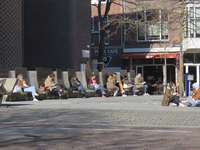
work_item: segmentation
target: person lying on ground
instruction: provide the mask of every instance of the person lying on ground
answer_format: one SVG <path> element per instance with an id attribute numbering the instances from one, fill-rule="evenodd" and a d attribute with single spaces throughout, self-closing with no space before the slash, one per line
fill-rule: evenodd
<path id="1" fill-rule="evenodd" d="M 105 94 L 106 94 L 102 85 L 97 84 L 96 81 L 95 77 L 97 76 L 93 75 L 92 76 L 90 79 L 89 84 L 90 86 L 89 87 L 90 89 L 99 90 L 100 88 L 102 95 L 102 97 L 106 97 Z"/>
<path id="2" fill-rule="evenodd" d="M 63 93 L 63 91 L 60 85 L 55 83 L 54 81 L 55 75 L 53 74 L 52 74 L 48 75 L 48 77 L 46 79 L 44 83 L 45 83 L 45 88 L 50 91 L 57 91 L 59 96 L 59 99 L 62 99 L 62 97 L 61 97 Z"/>
<path id="3" fill-rule="evenodd" d="M 186 106 L 181 103 L 180 102 L 179 97 L 180 95 L 172 90 L 175 88 L 175 84 L 172 82 L 170 82 L 169 85 L 165 91 L 165 93 L 163 97 L 163 100 L 161 105 L 164 106 L 169 106 L 169 103 L 175 103 L 177 107 L 178 106 L 183 107 Z"/>

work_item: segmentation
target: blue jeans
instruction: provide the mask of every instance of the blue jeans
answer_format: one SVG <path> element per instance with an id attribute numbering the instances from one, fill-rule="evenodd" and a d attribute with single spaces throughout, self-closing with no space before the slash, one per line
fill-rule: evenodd
<path id="1" fill-rule="evenodd" d="M 79 89 L 83 94 L 84 90 L 84 89 L 83 85 L 81 85 L 78 87 L 78 91 Z"/>
<path id="2" fill-rule="evenodd" d="M 189 103 L 193 105 L 193 107 L 194 107 L 199 104 L 200 104 L 200 100 L 193 101 L 193 99 L 191 98 L 187 100 L 188 102 Z"/>
<path id="3" fill-rule="evenodd" d="M 35 98 L 34 94 L 36 91 L 34 86 L 31 86 L 27 88 L 24 88 L 24 92 L 31 92 L 32 93 L 32 97 Z"/>
<path id="4" fill-rule="evenodd" d="M 196 100 L 194 105 L 193 106 L 194 108 L 195 106 L 200 104 L 200 100 Z"/>
<path id="5" fill-rule="evenodd" d="M 104 89 L 102 85 L 101 85 L 100 85 L 96 88 L 95 89 L 95 90 L 99 90 L 100 88 L 102 95 L 104 91 Z"/>

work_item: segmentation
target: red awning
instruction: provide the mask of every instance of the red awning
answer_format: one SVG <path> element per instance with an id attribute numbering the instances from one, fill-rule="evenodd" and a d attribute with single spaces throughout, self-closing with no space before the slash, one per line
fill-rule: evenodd
<path id="1" fill-rule="evenodd" d="M 132 54 L 129 53 L 121 55 L 121 59 L 154 59 L 152 58 L 156 59 L 165 58 L 165 53 L 133 53 L 135 54 L 131 53 Z M 173 52 L 171 53 L 166 53 L 166 58 L 176 58 L 177 54 L 180 54 L 177 52 Z"/>

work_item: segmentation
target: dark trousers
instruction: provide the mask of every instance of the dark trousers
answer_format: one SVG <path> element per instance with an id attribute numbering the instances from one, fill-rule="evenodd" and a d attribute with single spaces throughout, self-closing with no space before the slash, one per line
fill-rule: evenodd
<path id="1" fill-rule="evenodd" d="M 169 104 L 171 102 L 177 104 L 178 107 L 180 102 L 180 101 L 178 96 L 175 95 L 173 96 L 169 99 Z"/>
<path id="2" fill-rule="evenodd" d="M 61 96 L 63 92 L 63 91 L 60 85 L 56 85 L 57 87 L 58 88 L 54 88 L 53 91 L 57 91 L 59 96 Z"/>

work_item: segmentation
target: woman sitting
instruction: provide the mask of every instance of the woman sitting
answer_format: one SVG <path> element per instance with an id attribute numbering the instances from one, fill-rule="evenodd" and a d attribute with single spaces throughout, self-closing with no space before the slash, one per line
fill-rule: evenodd
<path id="1" fill-rule="evenodd" d="M 124 75 L 124 79 L 122 80 L 123 82 L 123 88 L 132 88 L 133 90 L 133 96 L 138 96 L 134 93 L 139 91 L 136 87 L 136 86 L 131 83 L 133 82 L 129 82 L 127 78 L 127 75 Z"/>
<path id="2" fill-rule="evenodd" d="M 92 89 L 96 90 L 100 89 L 102 94 L 102 97 L 107 97 L 103 95 L 107 93 L 104 92 L 104 89 L 102 85 L 97 84 L 95 79 L 95 75 L 93 75 L 90 79 L 89 84 L 89 88 Z"/>
<path id="3" fill-rule="evenodd" d="M 119 81 L 116 81 L 116 74 L 114 73 L 115 74 L 111 74 L 107 80 L 107 88 L 110 89 L 116 90 L 113 96 L 115 97 L 117 94 L 119 90 L 119 87 L 116 86 L 117 82 L 119 85 Z M 121 96 L 126 96 L 124 94 Z"/>
<path id="4" fill-rule="evenodd" d="M 17 85 L 15 86 L 20 86 L 23 90 L 25 92 L 31 92 L 32 93 L 33 101 L 39 101 L 34 97 L 37 96 L 39 95 L 37 94 L 34 86 L 28 86 L 25 81 L 24 79 L 23 81 L 23 75 L 22 74 L 18 74 L 17 76 L 18 82 L 17 80 Z"/>
<path id="5" fill-rule="evenodd" d="M 76 76 L 74 76 L 76 75 L 72 76 L 71 83 L 73 89 L 80 90 L 82 95 L 84 96 L 84 87 L 83 86 Z"/>
<path id="6" fill-rule="evenodd" d="M 51 74 L 46 78 L 45 83 L 45 88 L 51 91 L 57 91 L 59 96 L 59 99 L 62 99 L 61 94 L 62 96 L 63 91 L 60 85 L 56 84 L 54 81 L 55 75 L 53 74 Z"/>
<path id="7" fill-rule="evenodd" d="M 200 105 L 200 89 L 198 87 L 198 83 L 194 83 L 193 85 L 192 83 L 193 90 L 193 94 L 192 95 L 188 97 L 187 102 L 193 105 L 190 106 L 194 107 L 198 105 L 199 103 Z"/>

